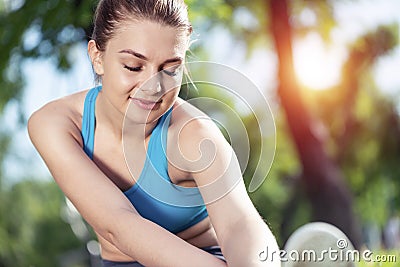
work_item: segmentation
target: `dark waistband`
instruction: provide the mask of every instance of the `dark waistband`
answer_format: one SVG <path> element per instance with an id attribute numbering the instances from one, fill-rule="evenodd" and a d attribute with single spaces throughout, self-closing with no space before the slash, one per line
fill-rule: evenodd
<path id="1" fill-rule="evenodd" d="M 119 262 L 102 259 L 103 265 L 103 267 L 145 267 L 136 261 L 132 262 Z M 203 250 L 207 252 L 224 261 L 225 261 L 225 259 L 219 246 L 210 246 L 201 248 Z"/>

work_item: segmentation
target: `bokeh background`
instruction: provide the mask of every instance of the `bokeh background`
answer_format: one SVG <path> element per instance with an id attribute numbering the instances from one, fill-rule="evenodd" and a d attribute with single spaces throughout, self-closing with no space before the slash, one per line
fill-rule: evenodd
<path id="1" fill-rule="evenodd" d="M 275 159 L 263 185 L 250 195 L 256 206 L 275 234 L 281 247 L 294 230 L 308 222 L 323 221 L 334 224 L 347 234 L 356 248 L 400 255 L 400 48 L 399 44 L 400 0 L 370 0 L 186 0 L 194 28 L 194 41 L 187 60 L 209 60 L 235 68 L 250 78 L 260 89 L 268 100 L 275 118 L 277 139 Z M 98 254 L 93 234 L 63 196 L 29 141 L 26 129 L 27 118 L 37 109 L 51 100 L 94 86 L 95 82 L 86 51 L 86 43 L 91 33 L 93 12 L 96 4 L 95 0 L 0 0 L 0 267 L 37 266 L 97 266 L 96 258 L 89 256 Z M 257 155 L 262 136 L 256 134 L 251 137 L 251 157 L 244 176 L 247 183 L 258 161 Z M 257 132 L 257 123 L 252 116 L 244 114 L 242 118 L 250 133 Z M 398 266 L 393 264 L 365 266 Z M 207 94 L 220 94 L 206 89 Z M 265 163 L 266 173 L 270 165 Z"/>

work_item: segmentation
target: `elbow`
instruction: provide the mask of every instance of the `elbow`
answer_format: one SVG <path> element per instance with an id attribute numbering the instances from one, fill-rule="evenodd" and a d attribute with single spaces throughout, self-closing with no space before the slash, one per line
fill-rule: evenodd
<path id="1" fill-rule="evenodd" d="M 45 122 L 49 121 L 45 119 L 41 111 L 39 110 L 33 113 L 29 118 L 27 122 L 27 129 L 28 135 L 33 145 L 36 147 L 37 143 L 45 133 L 48 129 L 48 124 Z"/>
<path id="2" fill-rule="evenodd" d="M 123 249 L 121 247 L 124 242 L 123 241 L 124 234 L 123 236 L 123 230 L 119 228 L 121 227 L 119 225 L 115 225 L 110 227 L 105 227 L 102 231 L 101 235 L 109 242 L 114 246 L 121 250 Z M 125 237 L 127 234 L 128 233 L 125 233 Z"/>
<path id="3" fill-rule="evenodd" d="M 136 250 L 131 247 L 138 242 L 132 242 L 139 234 L 137 230 L 141 229 L 140 225 L 143 220 L 140 215 L 132 211 L 125 210 L 112 216 L 101 225 L 97 225 L 97 227 L 93 227 L 96 233 L 106 240 L 121 251 L 126 252 L 130 251 L 130 253 Z"/>
<path id="4" fill-rule="evenodd" d="M 30 117 L 27 122 L 27 128 L 28 134 L 31 140 L 32 141 L 33 141 L 33 137 L 35 130 L 36 126 L 35 128 L 36 122 L 36 115 L 35 117 L 36 112 L 34 113 L 33 113 Z"/>

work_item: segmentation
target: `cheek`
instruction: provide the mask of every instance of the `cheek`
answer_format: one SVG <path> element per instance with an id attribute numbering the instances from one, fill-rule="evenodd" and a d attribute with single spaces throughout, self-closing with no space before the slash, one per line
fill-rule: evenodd
<path id="1" fill-rule="evenodd" d="M 123 65 L 108 53 L 105 53 L 104 57 L 103 58 L 103 63 L 104 73 L 102 77 L 103 81 L 103 84 L 109 84 L 113 86 L 119 86 L 124 84 L 128 84 L 131 79 L 129 75 L 129 72 L 125 69 L 124 69 Z"/>
<path id="2" fill-rule="evenodd" d="M 109 64 L 105 69 L 103 77 L 103 84 L 106 85 L 106 84 L 110 86 L 115 87 L 122 88 L 120 89 L 126 88 L 130 89 L 131 88 L 136 84 L 137 80 L 134 74 L 129 72 L 120 65 L 118 64 Z"/>
<path id="3" fill-rule="evenodd" d="M 138 81 L 138 80 L 135 74 L 129 72 L 123 69 L 123 70 L 120 71 L 118 77 L 118 81 L 122 87 L 129 89 L 130 89 L 137 85 Z"/>
<path id="4" fill-rule="evenodd" d="M 178 96 L 180 90 L 179 87 L 175 87 L 175 88 L 170 89 L 165 93 L 164 97 L 164 101 L 170 102 L 174 102 Z"/>

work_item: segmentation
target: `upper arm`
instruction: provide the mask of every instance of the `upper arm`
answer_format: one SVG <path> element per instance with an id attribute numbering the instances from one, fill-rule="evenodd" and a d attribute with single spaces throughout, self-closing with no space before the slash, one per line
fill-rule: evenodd
<path id="1" fill-rule="evenodd" d="M 52 175 L 64 193 L 73 203 L 88 223 L 100 234 L 106 238 L 114 217 L 118 212 L 125 211 L 135 211 L 133 207 L 120 191 L 100 170 L 94 163 L 84 152 L 81 145 L 82 141 L 80 135 L 80 131 L 68 116 L 68 111 L 54 104 L 49 104 L 32 115 L 28 122 L 28 131 L 32 142 L 45 162 Z"/>
<path id="2" fill-rule="evenodd" d="M 216 231 L 219 240 L 223 243 L 223 241 L 237 222 L 244 218 L 260 218 L 246 191 L 238 161 L 234 151 L 211 119 L 198 119 L 185 124 L 180 131 L 178 143 L 180 148 L 178 153 L 181 153 L 182 165 L 188 170 L 198 186 L 206 205 L 212 223 Z"/>

